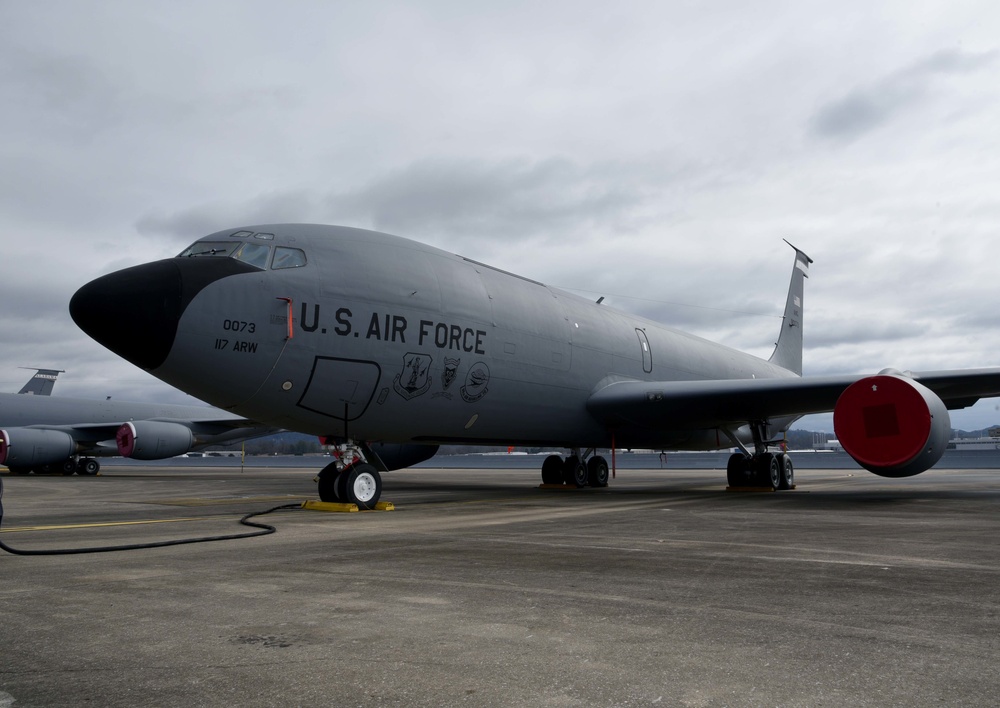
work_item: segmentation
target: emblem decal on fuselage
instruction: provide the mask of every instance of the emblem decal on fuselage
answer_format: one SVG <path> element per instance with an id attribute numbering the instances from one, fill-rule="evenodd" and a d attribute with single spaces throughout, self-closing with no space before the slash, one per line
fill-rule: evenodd
<path id="1" fill-rule="evenodd" d="M 407 400 L 423 395 L 430 388 L 432 379 L 429 373 L 432 358 L 424 354 L 410 352 L 405 355 L 402 371 L 393 379 L 393 388 L 401 396 Z"/>
<path id="2" fill-rule="evenodd" d="M 437 398 L 442 397 L 451 400 L 454 395 L 446 391 L 457 377 L 457 370 L 462 360 L 460 359 L 445 357 L 444 362 L 444 366 L 441 378 L 442 386 L 442 390 L 432 394 L 432 398 Z"/>
<path id="3" fill-rule="evenodd" d="M 475 402 L 479 400 L 488 393 L 488 385 L 490 377 L 490 372 L 488 367 L 485 363 L 480 361 L 474 364 L 467 375 L 465 383 L 461 388 L 461 394 L 463 399 L 467 402 Z"/>
<path id="4" fill-rule="evenodd" d="M 457 373 L 457 369 L 461 360 L 445 357 L 444 370 L 442 377 L 442 385 L 443 389 L 447 390 L 456 377 Z"/>

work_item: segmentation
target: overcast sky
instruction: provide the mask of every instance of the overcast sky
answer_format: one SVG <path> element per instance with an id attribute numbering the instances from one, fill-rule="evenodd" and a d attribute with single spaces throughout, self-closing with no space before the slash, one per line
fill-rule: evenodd
<path id="1" fill-rule="evenodd" d="M 532 2 L 63 2 L 0 0 L 0 275 L 0 391 L 17 391 L 35 365 L 64 369 L 54 395 L 192 402 L 81 334 L 67 313 L 74 290 L 102 273 L 175 254 L 198 237 L 224 227 L 275 221 L 319 222 L 374 228 L 428 243 L 586 295 L 766 358 L 776 337 L 793 258 L 785 237 L 815 259 L 806 287 L 805 374 L 873 373 L 887 366 L 915 370 L 1000 366 L 1000 6 L 995 2 Z M 952 415 L 953 426 L 969 430 L 1000 422 L 1000 398 Z M 832 429 L 829 416 L 817 416 L 799 426 Z"/>

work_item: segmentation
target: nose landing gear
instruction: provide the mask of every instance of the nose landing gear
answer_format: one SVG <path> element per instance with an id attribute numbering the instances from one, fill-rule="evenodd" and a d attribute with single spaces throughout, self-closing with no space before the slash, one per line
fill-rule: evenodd
<path id="1" fill-rule="evenodd" d="M 356 504 L 359 509 L 374 509 L 379 500 L 382 489 L 381 473 L 374 465 L 367 462 L 362 447 L 350 441 L 337 446 L 334 451 L 335 461 L 326 466 L 318 475 L 318 491 L 321 501 L 328 502 Z"/>

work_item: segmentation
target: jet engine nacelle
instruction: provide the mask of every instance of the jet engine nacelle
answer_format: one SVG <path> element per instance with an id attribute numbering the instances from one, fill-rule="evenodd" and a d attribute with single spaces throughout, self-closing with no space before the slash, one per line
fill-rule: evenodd
<path id="1" fill-rule="evenodd" d="M 916 381 L 894 370 L 886 370 L 877 375 L 859 380 L 843 391 L 834 408 L 834 429 L 841 445 L 861 466 L 880 476 L 896 478 L 916 475 L 930 468 L 941 459 L 950 437 L 950 418 L 945 404 L 935 393 Z"/>
<path id="2" fill-rule="evenodd" d="M 142 460 L 164 459 L 183 454 L 191 450 L 195 442 L 194 434 L 191 429 L 184 425 L 172 422 L 143 420 L 124 423 L 117 431 L 116 440 L 119 453 L 124 457 Z"/>
<path id="3" fill-rule="evenodd" d="M 438 451 L 439 446 L 435 445 L 376 443 L 371 445 L 371 449 L 385 465 L 387 470 L 395 470 L 409 467 L 429 459 Z"/>
<path id="4" fill-rule="evenodd" d="M 28 468 L 42 465 L 60 463 L 75 454 L 77 445 L 72 436 L 64 432 L 55 430 L 27 428 L 11 428 L 0 431 L 0 463 L 10 467 L 19 467 Z"/>

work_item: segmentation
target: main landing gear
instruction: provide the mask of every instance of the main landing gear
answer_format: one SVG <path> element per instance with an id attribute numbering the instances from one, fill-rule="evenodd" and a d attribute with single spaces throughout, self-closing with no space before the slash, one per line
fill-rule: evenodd
<path id="1" fill-rule="evenodd" d="M 568 485 L 580 488 L 585 486 L 598 487 L 608 487 L 609 473 L 609 467 L 605 458 L 594 454 L 595 448 L 588 449 L 581 455 L 579 448 L 573 448 L 568 457 L 564 459 L 558 455 L 550 455 L 544 460 L 541 471 L 543 484 L 550 485 Z"/>
<path id="2" fill-rule="evenodd" d="M 754 455 L 748 456 L 740 452 L 732 455 L 729 459 L 727 466 L 727 482 L 730 487 L 761 487 L 779 490 L 787 490 L 794 488 L 794 471 L 792 462 L 788 454 L 766 452 Z"/>
<path id="3" fill-rule="evenodd" d="M 382 485 L 381 474 L 375 466 L 367 462 L 362 447 L 350 441 L 337 446 L 334 451 L 335 461 L 325 467 L 318 475 L 318 492 L 322 502 L 355 503 L 361 509 L 374 509 L 381 495 Z"/>
<path id="4" fill-rule="evenodd" d="M 759 487 L 777 490 L 788 490 L 794 488 L 794 468 L 790 457 L 784 453 L 773 453 L 767 450 L 769 442 L 765 440 L 766 422 L 756 422 L 751 424 L 755 452 L 751 453 L 733 434 L 728 435 L 740 448 L 741 452 L 734 453 L 728 460 L 727 469 L 727 480 L 729 487 Z"/>

